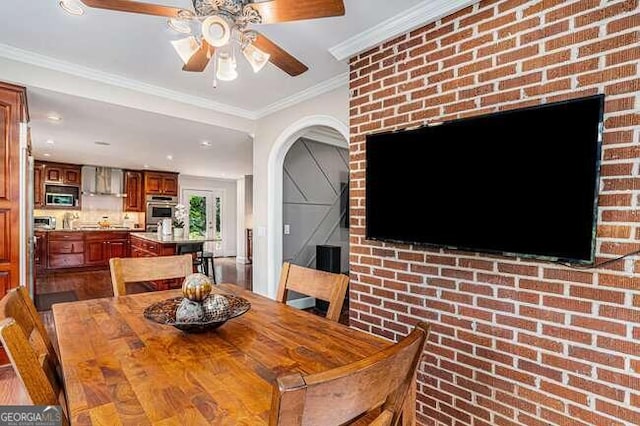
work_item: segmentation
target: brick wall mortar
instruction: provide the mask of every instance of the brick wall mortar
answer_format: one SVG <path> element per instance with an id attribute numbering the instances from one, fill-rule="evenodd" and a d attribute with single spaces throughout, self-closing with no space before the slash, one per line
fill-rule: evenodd
<path id="1" fill-rule="evenodd" d="M 640 260 L 633 256 L 598 269 L 573 270 L 560 265 L 538 261 L 369 241 L 364 238 L 365 190 L 365 138 L 368 133 L 414 127 L 433 122 L 605 92 L 605 121 L 598 216 L 597 262 L 611 259 L 640 247 L 640 8 L 637 0 L 529 1 L 485 1 L 351 58 L 350 145 L 351 195 L 351 267 L 350 314 L 353 327 L 398 340 L 420 319 L 433 323 L 432 335 L 419 372 L 417 415 L 420 425 L 540 425 L 545 424 L 624 425 L 640 424 Z"/>

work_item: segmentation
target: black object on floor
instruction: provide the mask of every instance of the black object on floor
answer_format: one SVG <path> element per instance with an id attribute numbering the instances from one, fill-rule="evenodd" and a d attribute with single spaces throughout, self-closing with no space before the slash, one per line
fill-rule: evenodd
<path id="1" fill-rule="evenodd" d="M 44 311 L 51 310 L 51 306 L 56 303 L 73 302 L 79 300 L 76 295 L 75 291 L 65 291 L 61 292 L 36 294 L 36 305 L 38 311 Z"/>

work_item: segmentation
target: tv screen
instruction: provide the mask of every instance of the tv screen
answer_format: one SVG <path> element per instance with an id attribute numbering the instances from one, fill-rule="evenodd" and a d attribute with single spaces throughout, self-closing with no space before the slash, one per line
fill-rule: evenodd
<path id="1" fill-rule="evenodd" d="M 594 258 L 601 135 L 604 95 L 588 97 L 457 120 L 411 130 L 367 135 L 366 143 L 366 239 L 452 248 L 584 264 L 593 263 Z"/>

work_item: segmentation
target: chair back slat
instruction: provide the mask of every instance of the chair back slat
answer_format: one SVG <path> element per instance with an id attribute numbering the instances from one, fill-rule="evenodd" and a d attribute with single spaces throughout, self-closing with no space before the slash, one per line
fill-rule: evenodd
<path id="1" fill-rule="evenodd" d="M 270 421 L 270 425 L 340 425 L 350 422 L 376 410 L 380 411 L 370 424 L 381 425 L 395 425 L 400 418 L 404 401 L 415 378 L 415 374 L 428 337 L 429 325 L 425 323 L 419 323 L 408 337 L 397 343 L 373 355 L 356 362 L 324 372 L 304 376 L 299 373 L 278 378 L 275 388 Z"/>
<path id="2" fill-rule="evenodd" d="M 143 282 L 160 280 L 181 278 L 185 277 L 193 272 L 192 255 L 188 254 L 183 255 L 169 256 L 126 258 L 112 258 L 109 262 L 114 296 L 126 295 L 126 283 Z"/>
<path id="3" fill-rule="evenodd" d="M 291 290 L 300 293 L 325 301 L 329 302 L 329 306 L 326 317 L 334 321 L 338 321 L 340 316 L 349 280 L 348 275 L 328 272 L 304 267 L 284 262 L 280 278 L 278 293 L 275 300 L 285 303 L 288 297 L 288 292 Z"/>
<path id="4" fill-rule="evenodd" d="M 66 405 L 59 359 L 33 303 L 24 286 L 9 291 L 0 301 L 0 340 L 24 389 L 34 405 L 59 405 L 63 407 L 62 418 L 62 423 L 68 426 L 68 419 L 65 413 Z"/>

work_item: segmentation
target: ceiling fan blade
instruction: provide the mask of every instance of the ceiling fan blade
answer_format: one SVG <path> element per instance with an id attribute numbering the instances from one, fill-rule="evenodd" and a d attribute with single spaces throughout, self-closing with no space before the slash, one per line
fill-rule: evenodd
<path id="1" fill-rule="evenodd" d="M 79 0 L 89 7 L 103 9 L 126 12 L 168 17 L 172 18 L 179 17 L 179 13 L 185 9 L 165 6 L 128 0 Z"/>
<path id="2" fill-rule="evenodd" d="M 259 12 L 262 17 L 262 22 L 267 24 L 272 23 L 311 19 L 338 16 L 344 16 L 345 10 L 343 0 L 273 0 L 269 1 L 256 3 L 250 3 L 252 7 Z"/>
<path id="3" fill-rule="evenodd" d="M 256 39 L 253 44 L 261 50 L 271 55 L 269 61 L 282 70 L 292 76 L 297 76 L 307 71 L 308 67 L 281 48 L 262 34 L 258 34 Z"/>
<path id="4" fill-rule="evenodd" d="M 196 72 L 202 72 L 206 68 L 214 54 L 215 48 L 209 44 L 203 39 L 199 50 L 194 53 L 186 64 L 182 68 L 183 71 Z"/>

